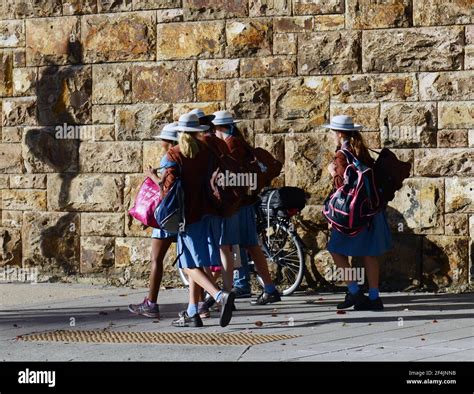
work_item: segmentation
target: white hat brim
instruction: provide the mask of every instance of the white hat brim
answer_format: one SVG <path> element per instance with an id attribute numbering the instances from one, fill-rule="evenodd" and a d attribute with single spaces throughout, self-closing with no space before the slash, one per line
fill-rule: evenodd
<path id="1" fill-rule="evenodd" d="M 213 121 L 211 122 L 216 126 L 220 126 L 231 125 L 236 124 L 242 122 L 241 120 L 235 120 L 231 123 L 227 122 L 225 123 L 221 123 Z"/>
<path id="2" fill-rule="evenodd" d="M 158 135 L 151 137 L 155 139 L 165 140 L 178 141 L 178 138 L 175 138 L 161 135 Z"/>
<path id="3" fill-rule="evenodd" d="M 179 132 L 201 132 L 206 131 L 210 129 L 210 126 L 204 125 L 196 127 L 177 126 L 176 126 L 175 130 Z"/>
<path id="4" fill-rule="evenodd" d="M 337 126 L 329 124 L 327 124 L 322 126 L 322 127 L 329 129 L 344 131 L 362 130 L 363 126 L 359 124 L 354 124 L 353 127 L 347 127 Z"/>

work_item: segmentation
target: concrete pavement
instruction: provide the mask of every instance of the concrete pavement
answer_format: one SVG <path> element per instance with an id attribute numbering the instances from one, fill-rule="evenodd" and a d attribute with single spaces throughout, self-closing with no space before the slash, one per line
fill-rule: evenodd
<path id="1" fill-rule="evenodd" d="M 201 329 L 170 327 L 171 320 L 186 307 L 187 291 L 182 289 L 160 291 L 160 307 L 162 316 L 160 321 L 131 315 L 127 310 L 127 304 L 140 302 L 146 293 L 146 289 L 135 289 L 69 284 L 0 284 L 0 359 L 8 361 L 149 361 L 189 361 L 194 360 L 261 361 L 318 361 L 416 361 L 474 361 L 474 294 L 461 294 L 397 293 L 383 294 L 386 310 L 382 312 L 364 312 L 348 311 L 344 314 L 338 314 L 334 306 L 344 296 L 340 294 L 299 293 L 284 298 L 281 303 L 262 307 L 251 306 L 248 299 L 237 301 L 237 310 L 230 325 L 224 329 L 218 326 L 217 311 L 213 318 L 204 320 L 205 327 Z M 227 346 L 135 344 L 112 344 L 29 342 L 17 340 L 18 336 L 53 330 L 104 330 L 169 332 L 173 331 L 227 333 L 246 332 L 256 334 L 280 334 L 299 335 L 294 339 L 249 346 Z"/>

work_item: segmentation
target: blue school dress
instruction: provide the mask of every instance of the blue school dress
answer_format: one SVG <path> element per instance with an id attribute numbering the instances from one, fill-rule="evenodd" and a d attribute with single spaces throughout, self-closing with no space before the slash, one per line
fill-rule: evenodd
<path id="1" fill-rule="evenodd" d="M 212 216 L 213 226 L 214 230 L 220 234 L 219 239 L 219 245 L 234 245 L 239 244 L 240 240 L 239 225 L 239 215 L 237 211 L 235 214 L 229 217 Z"/>
<path id="2" fill-rule="evenodd" d="M 170 233 L 164 230 L 160 229 L 154 228 L 152 232 L 151 238 L 159 239 L 163 239 L 175 237 L 176 235 L 177 234 Z M 160 166 L 161 172 L 162 174 L 166 169 L 175 165 L 175 163 L 167 159 L 167 155 L 164 155 L 160 162 Z"/>
<path id="3" fill-rule="evenodd" d="M 259 244 L 257 230 L 256 218 L 256 214 L 254 204 L 241 207 L 238 212 L 239 230 L 239 244 L 244 247 L 254 246 Z"/>
<path id="4" fill-rule="evenodd" d="M 347 256 L 378 256 L 383 254 L 388 250 L 392 248 L 392 235 L 386 217 L 386 213 L 383 209 L 373 217 L 370 227 L 365 229 L 355 236 L 351 237 L 342 233 L 336 229 L 332 228 L 330 239 L 327 245 L 327 251 Z"/>

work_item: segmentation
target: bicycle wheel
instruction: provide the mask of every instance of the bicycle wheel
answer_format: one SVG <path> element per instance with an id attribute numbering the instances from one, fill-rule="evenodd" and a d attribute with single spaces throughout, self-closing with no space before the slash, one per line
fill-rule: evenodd
<path id="1" fill-rule="evenodd" d="M 267 259 L 274 284 L 278 287 L 280 293 L 286 296 L 290 295 L 300 286 L 304 276 L 305 264 L 305 257 L 304 244 L 298 235 L 293 231 L 289 229 L 287 224 L 282 221 L 279 221 L 272 226 L 273 233 L 268 237 L 264 231 L 260 232 L 259 236 L 262 249 Z M 263 287 L 263 282 L 259 276 L 256 276 L 259 282 Z"/>

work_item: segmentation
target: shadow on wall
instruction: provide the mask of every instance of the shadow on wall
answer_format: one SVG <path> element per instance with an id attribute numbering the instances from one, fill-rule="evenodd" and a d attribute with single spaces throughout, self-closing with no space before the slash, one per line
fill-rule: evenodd
<path id="1" fill-rule="evenodd" d="M 435 291 L 442 287 L 450 287 L 453 283 L 451 268 L 449 258 L 441 248 L 423 235 L 415 234 L 408 225 L 402 213 L 389 206 L 386 211 L 392 231 L 393 247 L 379 258 L 381 275 L 380 288 L 385 291 L 397 291 L 421 289 Z M 308 247 L 305 279 L 308 287 L 316 290 L 335 291 L 342 289 L 333 282 L 328 282 L 324 276 L 325 269 L 334 265 L 330 255 L 325 249 L 330 233 L 327 229 L 327 223 L 318 224 L 306 221 L 302 221 L 299 225 L 304 229 L 302 236 L 303 240 Z M 361 259 L 356 257 L 353 261 L 353 265 L 357 267 L 363 266 Z M 367 286 L 367 279 L 364 285 Z"/>
<path id="2" fill-rule="evenodd" d="M 70 209 L 68 205 L 72 180 L 78 175 L 79 167 L 79 152 L 80 140 L 76 138 L 56 138 L 57 127 L 72 126 L 86 123 L 87 111 L 90 111 L 90 100 L 92 88 L 91 79 L 78 90 L 76 85 L 77 75 L 82 72 L 82 45 L 78 40 L 68 43 L 68 60 L 72 65 L 62 66 L 50 65 L 40 68 L 40 75 L 36 85 L 37 107 L 37 124 L 41 127 L 27 130 L 24 142 L 28 148 L 30 164 L 34 171 L 56 173 L 60 183 L 56 211 L 66 211 Z M 54 266 L 47 268 L 60 269 L 66 275 L 78 273 L 79 267 L 79 243 L 73 238 L 78 237 L 76 230 L 76 222 L 77 214 L 71 212 L 61 217 L 50 226 L 43 229 L 40 236 L 41 255 L 47 259 L 54 259 Z M 49 221 L 45 219 L 46 226 Z"/>

